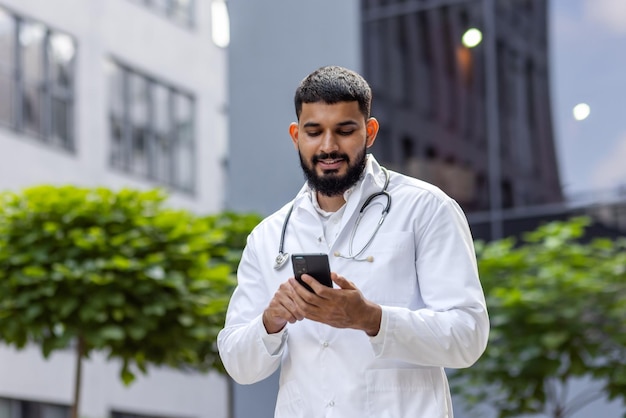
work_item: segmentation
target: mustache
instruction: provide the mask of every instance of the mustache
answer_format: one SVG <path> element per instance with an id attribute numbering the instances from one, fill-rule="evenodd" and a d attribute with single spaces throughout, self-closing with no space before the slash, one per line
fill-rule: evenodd
<path id="1" fill-rule="evenodd" d="M 343 153 L 340 153 L 336 151 L 332 151 L 334 152 L 328 153 L 323 152 L 321 153 L 313 156 L 312 158 L 312 162 L 313 164 L 317 164 L 320 160 L 329 159 L 342 159 L 348 162 L 349 162 L 349 158 L 347 154 Z"/>

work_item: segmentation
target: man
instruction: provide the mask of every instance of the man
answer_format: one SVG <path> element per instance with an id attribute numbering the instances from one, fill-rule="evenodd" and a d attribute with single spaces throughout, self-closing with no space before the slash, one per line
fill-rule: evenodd
<path id="1" fill-rule="evenodd" d="M 318 69 L 303 80 L 294 94 L 297 120 L 288 127 L 307 181 L 293 201 L 261 222 L 250 234 L 238 271 L 238 286 L 230 300 L 225 327 L 218 336 L 219 352 L 229 375 L 242 385 L 261 381 L 282 366 L 275 418 L 339 417 L 348 418 L 416 417 L 431 418 L 452 417 L 450 394 L 444 368 L 470 367 L 486 348 L 489 325 L 483 292 L 479 281 L 472 238 L 464 215 L 458 205 L 435 186 L 383 169 L 366 150 L 373 145 L 380 126 L 370 114 L 372 92 L 366 81 L 353 71 L 333 66 Z M 329 256 L 334 288 L 326 287 L 307 274 L 302 278 L 313 289 L 312 293 L 294 279 L 292 267 L 280 268 L 283 251 L 291 253 L 325 253 Z"/>

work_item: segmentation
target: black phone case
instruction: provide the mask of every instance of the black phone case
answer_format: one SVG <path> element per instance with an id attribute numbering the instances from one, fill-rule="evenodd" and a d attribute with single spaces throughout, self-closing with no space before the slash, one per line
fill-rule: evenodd
<path id="1" fill-rule="evenodd" d="M 301 278 L 302 274 L 309 274 L 322 284 L 328 287 L 333 287 L 333 283 L 330 276 L 330 268 L 327 254 L 319 253 L 321 254 L 294 254 L 291 256 L 294 273 L 296 280 L 311 292 L 314 292 L 310 286 L 303 282 Z"/>

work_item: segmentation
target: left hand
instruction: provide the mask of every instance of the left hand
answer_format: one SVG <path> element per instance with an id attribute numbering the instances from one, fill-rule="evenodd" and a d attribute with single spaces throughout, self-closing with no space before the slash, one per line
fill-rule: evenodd
<path id="1" fill-rule="evenodd" d="M 354 284 L 332 271 L 331 278 L 339 288 L 330 288 L 321 284 L 310 275 L 304 274 L 301 279 L 312 288 L 315 293 L 310 292 L 293 278 L 289 280 L 297 295 L 294 300 L 305 318 L 337 328 L 348 328 L 364 330 L 370 336 L 378 335 L 382 314 L 382 307 L 366 299 Z"/>

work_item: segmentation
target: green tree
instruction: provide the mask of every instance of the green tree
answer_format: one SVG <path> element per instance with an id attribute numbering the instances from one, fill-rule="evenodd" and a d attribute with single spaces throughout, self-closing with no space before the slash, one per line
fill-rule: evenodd
<path id="1" fill-rule="evenodd" d="M 159 190 L 142 191 L 130 190 L 113 191 L 105 188 L 37 186 L 18 193 L 6 192 L 0 194 L 0 340 L 20 348 L 29 343 L 39 344 L 45 358 L 54 351 L 73 345 L 77 356 L 73 416 L 77 416 L 80 394 L 82 360 L 95 350 L 100 350 L 121 361 L 121 379 L 126 384 L 131 383 L 138 371 L 145 373 L 149 364 L 223 371 L 216 347 L 216 337 L 223 324 L 227 303 L 235 283 L 234 274 L 248 233 L 261 219 L 255 215 L 239 215 L 227 212 L 211 216 L 197 216 L 188 211 L 166 208 L 166 194 Z"/>
<path id="2" fill-rule="evenodd" d="M 488 347 L 482 358 L 471 368 L 451 374 L 451 383 L 454 393 L 459 394 L 469 405 L 490 404 L 501 418 L 529 414 L 539 414 L 556 418 L 566 418 L 592 401 L 605 396 L 609 399 L 626 400 L 626 239 L 614 240 L 599 238 L 584 242 L 582 238 L 589 219 L 582 217 L 565 222 L 549 223 L 526 235 L 520 244 L 511 238 L 485 244 L 478 241 L 476 246 L 480 272 L 491 320 L 491 330 Z M 568 386 L 576 378 L 592 378 L 601 388 L 596 392 L 568 395 Z"/>

